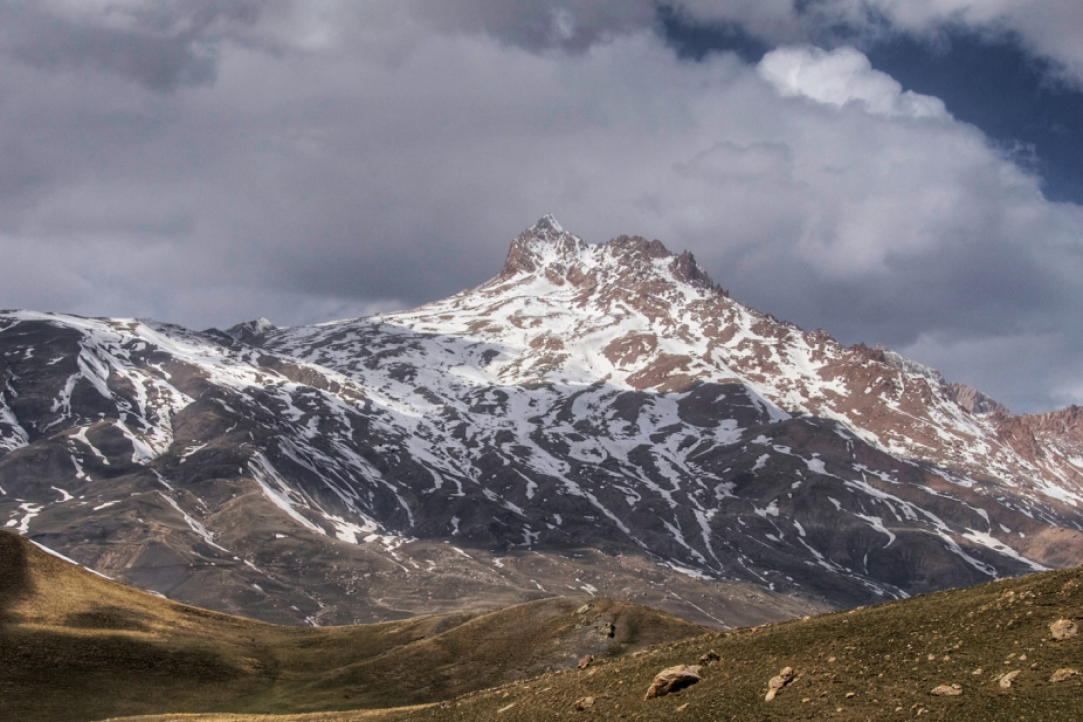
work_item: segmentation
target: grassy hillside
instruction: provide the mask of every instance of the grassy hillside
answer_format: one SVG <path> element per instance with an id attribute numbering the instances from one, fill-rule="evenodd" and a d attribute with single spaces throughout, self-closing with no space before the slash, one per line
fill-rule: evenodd
<path id="1" fill-rule="evenodd" d="M 177 604 L 103 578 L 40 550 L 17 535 L 0 531 L 0 719 L 33 722 L 93 720 L 111 716 L 171 712 L 221 711 L 279 713 L 412 705 L 438 701 L 553 670 L 567 669 L 587 652 L 600 658 L 668 640 L 702 634 L 704 629 L 650 609 L 603 599 L 548 599 L 487 614 L 471 613 L 440 615 L 372 625 L 311 629 L 274 626 Z"/>
<path id="2" fill-rule="evenodd" d="M 1049 681 L 1054 672 L 1068 667 L 1083 672 L 1083 632 L 1065 641 L 1053 641 L 1049 624 L 1062 619 L 1072 620 L 1083 630 L 1083 568 L 1039 574 L 881 605 L 720 634 L 713 633 L 653 647 L 645 652 L 602 661 L 584 670 L 563 671 L 468 694 L 446 703 L 421 708 L 388 710 L 378 716 L 383 722 L 496 720 L 514 722 L 580 719 L 738 722 L 815 719 L 855 721 L 920 719 L 959 722 L 1027 721 L 1068 722 L 1083 719 L 1083 673 L 1061 682 Z M 703 681 L 677 693 L 647 701 L 642 698 L 656 672 L 675 664 L 694 664 L 711 650 L 722 658 L 702 668 Z M 346 712 L 274 718 L 275 722 L 343 722 L 372 719 L 371 713 Z M 794 667 L 796 677 L 770 703 L 764 700 L 769 680 L 786 666 Z M 200 716 L 198 722 L 236 722 L 260 717 Z M 961 688 L 958 696 L 933 696 L 934 687 L 957 684 Z M 574 710 L 575 701 L 593 696 L 594 705 L 582 713 Z M 1018 671 L 1010 688 L 1000 687 L 1001 675 Z M 174 716 L 153 718 L 155 722 L 188 719 Z"/>

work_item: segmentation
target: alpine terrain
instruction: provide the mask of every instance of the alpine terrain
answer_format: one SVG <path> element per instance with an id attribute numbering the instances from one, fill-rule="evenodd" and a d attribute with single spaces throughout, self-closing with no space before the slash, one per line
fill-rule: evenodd
<path id="1" fill-rule="evenodd" d="M 657 606 L 697 622 L 723 628 L 981 582 L 1083 562 L 1083 410 L 1018 417 L 974 389 L 946 382 L 937 372 L 883 348 L 843 347 L 823 331 L 807 332 L 741 305 L 714 283 L 688 253 L 673 255 L 660 242 L 622 236 L 602 245 L 587 245 L 547 216 L 514 240 L 501 273 L 477 288 L 410 311 L 294 328 L 277 328 L 263 320 L 203 333 L 151 321 L 88 318 L 23 311 L 0 312 L 0 524 L 98 571 L 181 601 L 276 622 L 330 624 L 396 619 L 421 613 L 508 605 L 548 596 L 590 593 Z"/>

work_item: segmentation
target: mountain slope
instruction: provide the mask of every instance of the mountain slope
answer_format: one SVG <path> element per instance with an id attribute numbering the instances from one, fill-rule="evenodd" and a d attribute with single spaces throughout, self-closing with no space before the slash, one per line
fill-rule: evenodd
<path id="1" fill-rule="evenodd" d="M 5 361 L 0 428 L 0 510 L 7 524 L 104 571 L 182 599 L 281 621 L 342 622 L 533 598 L 570 588 L 634 599 L 645 590 L 652 602 L 721 627 L 778 617 L 822 605 L 851 605 L 1077 563 L 1083 558 L 1083 426 L 1078 408 L 1036 417 L 1013 416 L 977 391 L 949 384 L 934 371 L 884 349 L 844 348 L 823 332 L 808 333 L 740 305 L 712 282 L 689 254 L 673 255 L 658 241 L 624 237 L 596 246 L 585 244 L 547 216 L 513 242 L 502 272 L 483 286 L 411 311 L 290 329 L 259 322 L 202 334 L 156 323 L 11 312 L 0 315 L 0 351 Z"/>
<path id="2" fill-rule="evenodd" d="M 1081 558 L 1078 504 L 1081 479 L 1078 423 L 1043 446 L 1007 427 L 1030 428 L 1028 418 L 972 413 L 953 400 L 961 394 L 932 371 L 884 350 L 843 348 L 823 333 L 806 333 L 742 307 L 718 289 L 688 254 L 673 256 L 658 241 L 622 237 L 598 247 L 584 244 L 547 217 L 513 242 L 503 272 L 480 288 L 409 312 L 283 331 L 268 338 L 267 347 L 340 371 L 403 412 L 398 423 L 420 452 L 436 455 L 429 492 L 454 510 L 458 497 L 471 500 L 453 520 L 461 532 L 496 544 L 518 534 L 553 544 L 586 537 L 602 549 L 618 538 L 696 569 L 787 586 L 785 576 L 844 576 L 845 595 L 859 595 L 858 585 L 883 595 L 937 588 L 948 576 L 960 581 L 1036 568 L 1020 556 L 1053 566 Z M 490 529 L 499 510 L 476 505 L 464 489 L 476 485 L 513 512 L 501 521 L 511 529 Z M 797 553 L 804 569 L 780 559 Z"/>
<path id="3" fill-rule="evenodd" d="M 845 722 L 917 718 L 950 722 L 1062 722 L 1078 719 L 1083 683 L 1083 634 L 1055 640 L 1050 626 L 1063 620 L 1083 624 L 1083 569 L 1042 573 L 868 607 L 656 645 L 638 654 L 601 661 L 584 670 L 569 669 L 468 694 L 446 703 L 423 708 L 330 712 L 318 716 L 242 717 L 227 715 L 200 715 L 189 718 L 194 722 L 354 722 L 376 718 L 387 722 L 505 720 L 528 722 L 567 718 L 704 721 L 833 719 Z M 648 700 L 643 698 L 656 673 L 675 665 L 701 665 L 701 681 L 678 692 Z M 795 674 L 770 702 L 765 700 L 769 682 L 786 666 Z M 933 695 L 934 688 L 958 685 L 958 695 Z M 167 722 L 176 716 L 138 718 L 143 722 Z M 1005 675 L 1011 675 L 1010 686 L 1000 685 Z"/>
<path id="4" fill-rule="evenodd" d="M 38 548 L 14 534 L 0 531 L 0 690 L 0 718 L 31 721 L 99 719 L 107 715 L 212 710 L 271 712 L 378 707 L 432 702 L 547 671 L 572 667 L 587 653 L 602 658 L 636 650 L 651 644 L 703 634 L 707 630 L 644 607 L 602 599 L 549 599 L 484 614 L 460 613 L 356 627 L 314 629 L 274 626 L 174 603 L 99 577 Z"/>

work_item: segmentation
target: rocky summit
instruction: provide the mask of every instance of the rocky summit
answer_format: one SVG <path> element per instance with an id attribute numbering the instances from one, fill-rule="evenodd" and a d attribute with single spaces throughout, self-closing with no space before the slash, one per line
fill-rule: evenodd
<path id="1" fill-rule="evenodd" d="M 586 244 L 547 215 L 513 241 L 502 271 L 476 288 L 407 312 L 281 329 L 262 319 L 221 331 L 198 332 L 152 321 L 97 319 L 23 311 L 0 313 L 0 524 L 101 572 L 183 601 L 278 622 L 321 624 L 363 622 L 586 591 L 657 606 L 723 628 L 830 607 L 846 607 L 1070 565 L 1083 561 L 1083 415 L 1078 407 L 1036 416 L 1016 416 L 990 398 L 886 349 L 841 345 L 822 331 L 808 332 L 739 304 L 714 282 L 689 253 L 672 254 L 661 242 L 623 236 L 601 245 Z"/>

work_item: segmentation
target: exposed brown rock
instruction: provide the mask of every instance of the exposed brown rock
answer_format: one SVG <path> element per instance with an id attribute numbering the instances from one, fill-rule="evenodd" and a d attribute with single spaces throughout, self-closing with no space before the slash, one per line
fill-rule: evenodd
<path id="1" fill-rule="evenodd" d="M 962 694 L 962 687 L 958 684 L 953 684 L 951 685 L 940 685 L 931 690 L 930 694 L 937 696 L 957 696 Z"/>
<path id="2" fill-rule="evenodd" d="M 1077 670 L 1070 668 L 1062 668 L 1053 673 L 1053 674 L 1050 678 L 1050 682 L 1057 683 L 1065 681 L 1079 674 Z"/>
<path id="3" fill-rule="evenodd" d="M 792 680 L 794 676 L 794 672 L 793 668 L 787 666 L 782 669 L 779 674 L 771 679 L 768 684 L 769 688 L 776 689 L 782 688 Z"/>
<path id="4" fill-rule="evenodd" d="M 580 659 L 577 666 L 578 669 L 584 669 L 588 667 L 594 660 L 594 656 L 590 654 L 587 654 Z"/>
<path id="5" fill-rule="evenodd" d="M 947 386 L 949 397 L 963 408 L 972 413 L 979 414 L 994 412 L 999 412 L 1003 414 L 1011 414 L 1007 408 L 971 386 L 959 383 L 952 383 Z"/>
<path id="6" fill-rule="evenodd" d="M 606 346 L 603 352 L 606 358 L 616 366 L 620 367 L 633 364 L 641 358 L 654 353 L 658 345 L 658 338 L 652 334 L 630 332 L 619 338 L 615 339 Z"/>
<path id="7" fill-rule="evenodd" d="M 710 650 L 699 658 L 699 664 L 705 666 L 717 661 L 721 659 L 719 654 L 713 650 Z"/>
<path id="8" fill-rule="evenodd" d="M 657 359 L 637 372 L 628 376 L 627 383 L 635 389 L 640 390 L 660 386 L 672 377 L 688 370 L 692 360 L 685 356 L 670 354 L 660 354 Z"/>
<path id="9" fill-rule="evenodd" d="M 1015 679 L 1017 678 L 1021 671 L 1022 670 L 1014 670 L 999 677 L 999 686 L 1004 689 L 1011 688 Z"/>
<path id="10" fill-rule="evenodd" d="M 697 683 L 703 679 L 700 675 L 701 667 L 697 665 L 677 665 L 665 669 L 658 673 L 651 684 L 644 698 L 646 700 L 666 695 Z"/>
<path id="11" fill-rule="evenodd" d="M 1053 640 L 1058 641 L 1063 641 L 1074 637 L 1078 632 L 1078 627 L 1075 622 L 1071 620 L 1062 619 L 1054 622 L 1050 626 L 1050 633 Z"/>
<path id="12" fill-rule="evenodd" d="M 574 707 L 575 711 L 586 711 L 593 707 L 595 702 L 595 698 L 591 696 L 587 696 L 579 699 L 575 702 Z"/>
<path id="13" fill-rule="evenodd" d="M 794 677 L 794 671 L 792 667 L 787 666 L 782 669 L 778 675 L 770 679 L 768 683 L 768 691 L 765 697 L 765 701 L 769 701 L 773 700 L 779 691 L 784 687 L 791 682 Z"/>

